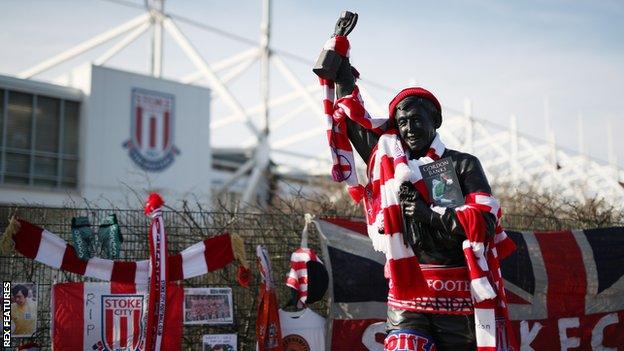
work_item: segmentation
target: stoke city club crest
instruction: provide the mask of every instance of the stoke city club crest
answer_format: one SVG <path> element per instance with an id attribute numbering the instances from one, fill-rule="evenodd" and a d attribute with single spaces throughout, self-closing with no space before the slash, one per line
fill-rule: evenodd
<path id="1" fill-rule="evenodd" d="M 142 169 L 153 172 L 162 171 L 172 164 L 175 156 L 179 154 L 179 150 L 174 146 L 174 138 L 175 96 L 170 94 L 142 89 L 134 88 L 132 92 L 131 125 L 131 135 L 129 140 L 123 144 L 129 151 L 129 156 Z"/>
<path id="2" fill-rule="evenodd" d="M 103 350 L 112 351 L 136 351 L 140 350 L 142 338 L 144 334 L 143 314 L 144 308 L 144 296 L 140 295 L 102 295 L 102 312 L 101 345 L 104 345 Z"/>

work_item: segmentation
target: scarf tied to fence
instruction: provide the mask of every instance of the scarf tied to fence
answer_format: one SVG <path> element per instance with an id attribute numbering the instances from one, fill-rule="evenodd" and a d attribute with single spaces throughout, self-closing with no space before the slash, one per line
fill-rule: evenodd
<path id="1" fill-rule="evenodd" d="M 164 326 L 166 307 L 166 285 L 168 280 L 167 253 L 167 243 L 165 230 L 161 212 L 161 208 L 165 201 L 157 193 L 151 193 L 148 198 L 145 208 L 145 214 L 151 217 L 151 222 L 148 236 L 150 256 L 149 263 L 149 282 L 146 330 L 145 351 L 160 350 L 164 331 Z"/>
<path id="2" fill-rule="evenodd" d="M 446 148 L 439 135 L 436 135 L 426 155 L 418 159 L 409 159 L 402 142 L 391 118 L 373 118 L 367 113 L 357 87 L 350 94 L 335 101 L 335 82 L 319 79 L 324 91 L 323 105 L 327 123 L 327 136 L 333 160 L 332 175 L 334 181 L 346 183 L 349 194 L 357 202 L 364 200 L 369 235 L 376 250 L 384 253 L 386 257 L 385 274 L 389 281 L 389 304 L 396 302 L 405 309 L 415 300 L 430 295 L 430 290 L 413 250 L 404 243 L 402 213 L 399 202 L 399 187 L 405 181 L 411 181 L 427 203 L 431 205 L 430 197 L 418 166 L 433 162 L 441 158 Z M 467 237 L 462 245 L 470 281 L 470 291 L 475 317 L 477 346 L 479 350 L 516 350 L 514 337 L 509 328 L 506 300 L 498 261 L 515 250 L 515 245 L 500 226 L 501 210 L 498 201 L 488 193 L 465 193 L 465 205 L 454 209 Z M 367 173 L 369 182 L 366 186 L 360 184 L 356 175 L 353 151 L 347 135 L 346 117 L 379 135 L 379 140 L 368 161 Z M 349 53 L 349 45 L 346 37 L 336 36 L 326 43 L 324 49 L 333 50 L 346 57 Z M 497 219 L 495 235 L 487 239 L 484 213 L 492 213 Z M 441 213 L 447 208 L 432 206 L 432 210 Z"/>
<path id="3" fill-rule="evenodd" d="M 259 287 L 259 292 L 257 313 L 256 326 L 257 351 L 284 351 L 284 346 L 282 343 L 281 326 L 279 318 L 278 306 L 269 253 L 265 246 L 259 245 L 256 248 L 258 266 L 263 281 Z"/>

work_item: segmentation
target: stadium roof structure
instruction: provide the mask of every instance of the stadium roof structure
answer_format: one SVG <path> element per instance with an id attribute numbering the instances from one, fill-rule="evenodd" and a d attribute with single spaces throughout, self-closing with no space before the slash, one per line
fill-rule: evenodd
<path id="1" fill-rule="evenodd" d="M 331 159 L 327 148 L 314 148 L 314 152 L 301 152 L 292 147 L 315 138 L 325 140 L 326 122 L 321 106 L 322 96 L 321 88 L 310 71 L 313 62 L 294 54 L 271 47 L 271 0 L 262 0 L 262 19 L 260 27 L 260 39 L 256 41 L 165 11 L 164 0 L 145 0 L 145 6 L 123 0 L 107 0 L 119 4 L 144 10 L 142 14 L 17 74 L 19 78 L 29 79 L 60 65 L 100 46 L 109 46 L 107 50 L 90 63 L 104 66 L 116 55 L 147 32 L 151 32 L 151 52 L 147 52 L 151 65 L 151 75 L 161 78 L 163 63 L 163 36 L 168 34 L 194 66 L 195 71 L 176 79 L 182 83 L 206 85 L 216 94 L 215 103 L 221 105 L 221 113 L 213 115 L 211 125 L 213 133 L 228 126 L 239 132 L 245 129 L 250 137 L 238 146 L 254 148 L 253 155 L 233 173 L 233 180 L 250 173 L 248 186 L 242 197 L 243 203 L 250 201 L 271 160 L 280 156 L 296 161 L 280 163 L 275 169 L 284 172 L 330 173 Z M 613 145 L 612 136 L 608 136 L 608 163 L 591 158 L 583 152 L 574 152 L 558 147 L 552 131 L 548 140 L 542 140 L 518 133 L 516 118 L 511 116 L 510 127 L 503 127 L 474 117 L 468 99 L 462 112 L 444 106 L 445 120 L 440 132 L 449 147 L 475 154 L 479 157 L 490 178 L 521 188 L 528 186 L 574 199 L 599 198 L 620 209 L 624 203 L 624 171 L 619 168 Z M 245 49 L 225 59 L 208 62 L 177 23 L 183 23 L 211 33 L 224 40 L 232 40 L 244 45 Z M 258 101 L 243 104 L 244 98 L 238 90 L 231 87 L 232 82 L 259 63 Z M 368 92 L 367 87 L 397 91 L 372 81 L 363 80 L 360 84 L 363 97 L 372 114 L 383 115 L 385 110 Z M 299 130 L 286 129 L 286 133 L 274 133 L 291 125 L 291 119 L 316 119 L 316 126 Z M 274 79 L 281 79 L 280 84 L 287 87 L 285 92 L 276 94 L 269 91 Z M 288 63 L 306 64 L 307 75 L 297 74 Z M 579 141 L 582 146 L 582 135 L 579 131 Z M 270 75 L 270 70 L 279 73 Z"/>

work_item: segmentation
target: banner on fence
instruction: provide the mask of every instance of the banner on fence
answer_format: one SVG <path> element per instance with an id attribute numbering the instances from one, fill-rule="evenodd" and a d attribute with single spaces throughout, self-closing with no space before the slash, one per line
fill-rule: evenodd
<path id="1" fill-rule="evenodd" d="M 140 351 L 144 350 L 145 334 L 145 323 L 148 285 L 144 284 L 106 283 L 63 283 L 54 285 L 52 299 L 52 336 L 53 348 L 57 350 L 125 350 Z M 175 283 L 169 283 L 167 287 L 167 309 L 165 313 L 165 329 L 161 349 L 166 350 L 181 350 L 183 289 Z"/>
<path id="2" fill-rule="evenodd" d="M 534 232 L 507 232 L 517 245 L 517 251 L 502 262 L 502 270 L 508 297 L 510 316 L 523 350 L 616 350 L 624 347 L 624 232 L 624 228 L 606 228 L 584 231 Z M 365 223 L 338 219 L 326 219 L 316 221 L 326 240 L 333 281 L 332 312 L 332 350 L 348 349 L 356 351 L 383 350 L 384 326 L 386 315 L 387 282 L 383 275 L 384 255 L 374 251 L 366 233 Z"/>

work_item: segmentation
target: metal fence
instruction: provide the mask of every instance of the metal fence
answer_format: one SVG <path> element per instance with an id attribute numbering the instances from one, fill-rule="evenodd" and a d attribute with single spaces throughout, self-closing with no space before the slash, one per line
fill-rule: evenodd
<path id="1" fill-rule="evenodd" d="M 227 232 L 238 234 L 244 239 L 248 258 L 252 264 L 253 277 L 249 289 L 241 287 L 236 283 L 236 265 L 230 265 L 224 269 L 202 276 L 182 281 L 183 287 L 232 287 L 234 310 L 234 324 L 225 326 L 185 325 L 183 329 L 183 350 L 200 350 L 202 334 L 237 333 L 240 350 L 255 350 L 255 326 L 259 277 L 255 264 L 255 247 L 260 244 L 266 246 L 270 254 L 275 278 L 278 283 L 278 300 L 282 306 L 289 298 L 287 287 L 282 283 L 287 273 L 290 255 L 300 245 L 300 234 L 304 221 L 303 213 L 287 213 L 275 211 L 261 213 L 191 212 L 164 211 L 163 216 L 167 230 L 169 250 L 172 254 L 208 237 Z M 19 216 L 60 236 L 71 243 L 70 226 L 71 218 L 77 216 L 87 216 L 92 226 L 96 226 L 110 213 L 116 213 L 124 238 L 121 255 L 124 260 L 139 260 L 148 258 L 147 235 L 149 220 L 140 210 L 24 207 L 18 209 L 0 205 L 0 231 L 4 231 L 8 223 L 9 215 L 17 210 Z M 91 280 L 78 275 L 53 269 L 16 254 L 11 256 L 0 256 L 0 277 L 13 282 L 36 282 L 38 286 L 38 318 L 37 331 L 32 338 L 12 340 L 15 346 L 27 341 L 34 341 L 50 350 L 50 291 L 53 283 L 84 281 Z M 518 230 L 552 230 L 588 227 L 587 223 L 556 218 L 514 214 L 506 216 L 506 228 Z M 320 253 L 319 242 L 315 227 L 311 227 L 309 237 L 309 246 Z M 328 311 L 326 301 L 320 301 L 311 308 L 325 317 Z"/>

